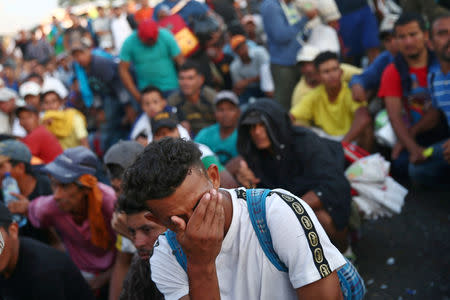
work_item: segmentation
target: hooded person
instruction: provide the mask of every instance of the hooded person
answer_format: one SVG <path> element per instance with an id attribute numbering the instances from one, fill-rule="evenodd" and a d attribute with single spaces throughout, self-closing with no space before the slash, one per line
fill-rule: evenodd
<path id="1" fill-rule="evenodd" d="M 238 180 L 243 184 L 252 187 L 259 186 L 272 189 L 278 187 L 289 190 L 295 195 L 300 197 L 310 205 L 333 242 L 342 252 L 348 248 L 347 235 L 347 227 L 350 214 L 350 205 L 351 201 L 350 186 L 344 175 L 344 153 L 339 143 L 322 139 L 306 128 L 293 126 L 287 113 L 277 102 L 269 99 L 260 99 L 248 107 L 241 117 L 238 127 L 238 151 L 243 158 L 236 175 Z"/>

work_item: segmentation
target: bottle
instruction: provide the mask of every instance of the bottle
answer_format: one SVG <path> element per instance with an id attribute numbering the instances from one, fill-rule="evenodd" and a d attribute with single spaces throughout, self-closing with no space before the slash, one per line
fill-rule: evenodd
<path id="1" fill-rule="evenodd" d="M 20 191 L 16 180 L 13 178 L 9 172 L 7 172 L 2 182 L 2 184 L 3 198 L 6 206 L 11 202 L 19 200 L 10 193 L 13 193 L 20 194 Z M 15 214 L 14 213 L 13 218 L 13 219 L 19 226 L 20 227 L 24 226 L 27 222 L 27 218 L 21 215 Z"/>

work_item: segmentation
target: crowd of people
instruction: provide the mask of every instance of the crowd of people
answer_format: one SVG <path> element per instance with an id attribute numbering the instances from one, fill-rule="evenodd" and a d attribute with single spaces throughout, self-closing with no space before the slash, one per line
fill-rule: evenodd
<path id="1" fill-rule="evenodd" d="M 19 191 L 10 193 L 4 186 L 0 195 L 0 299 L 343 299 L 361 299 L 366 288 L 352 264 L 357 257 L 352 251 L 359 215 L 345 171 L 349 164 L 343 150 L 349 145 L 360 147 L 364 153 L 381 152 L 391 163 L 391 175 L 431 189 L 448 186 L 450 179 L 450 14 L 445 4 L 435 0 L 423 6 L 420 1 L 314 0 L 276 0 L 228 1 L 164 0 L 152 8 L 146 0 L 133 3 L 116 0 L 109 6 L 98 5 L 95 14 L 76 15 L 69 8 L 63 22 L 54 16 L 50 25 L 20 31 L 10 44 L 0 47 L 0 180 L 14 178 Z"/>

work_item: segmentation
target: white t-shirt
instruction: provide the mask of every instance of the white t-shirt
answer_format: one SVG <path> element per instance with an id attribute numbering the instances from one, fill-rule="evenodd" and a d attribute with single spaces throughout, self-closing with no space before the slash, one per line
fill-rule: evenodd
<path id="1" fill-rule="evenodd" d="M 126 39 L 132 32 L 132 30 L 129 24 L 127 19 L 127 15 L 125 13 L 120 16 L 121 17 L 115 18 L 113 18 L 111 22 L 111 30 L 114 42 L 116 53 L 119 54 L 122 47 L 123 43 Z"/>
<path id="2" fill-rule="evenodd" d="M 237 197 L 236 190 L 227 190 L 232 197 L 233 213 L 231 225 L 223 241 L 221 250 L 216 260 L 216 267 L 220 290 L 221 299 L 297 299 L 295 289 L 319 280 L 321 276 L 315 264 L 306 235 L 294 212 L 278 195 L 272 194 L 266 202 L 266 208 L 267 224 L 271 233 L 274 249 L 289 270 L 289 273 L 279 271 L 268 259 L 261 247 L 250 220 L 246 201 Z M 151 259 L 151 267 L 152 279 L 167 300 L 178 299 L 189 294 L 189 284 L 187 274 L 177 261 L 164 235 L 161 235 L 155 245 L 154 253 Z M 346 263 L 345 259 L 332 244 L 311 209 L 304 201 L 300 200 L 315 227 L 321 245 L 324 253 L 323 257 L 328 261 L 330 270 L 334 271 Z M 296 197 L 283 189 L 275 189 L 280 192 Z"/>

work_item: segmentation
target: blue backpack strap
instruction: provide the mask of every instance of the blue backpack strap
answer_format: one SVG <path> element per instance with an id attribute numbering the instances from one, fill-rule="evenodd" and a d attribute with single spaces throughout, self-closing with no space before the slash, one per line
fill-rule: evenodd
<path id="1" fill-rule="evenodd" d="M 265 206 L 266 198 L 271 191 L 272 190 L 266 189 L 248 189 L 246 192 L 246 199 L 251 222 L 260 244 L 264 252 L 273 265 L 280 271 L 287 272 L 288 270 L 284 263 L 280 259 L 274 249 L 272 240 L 270 232 L 267 225 L 266 214 L 266 204 Z"/>
<path id="2" fill-rule="evenodd" d="M 165 233 L 166 238 L 172 250 L 173 255 L 175 255 L 176 259 L 183 269 L 187 272 L 187 260 L 186 256 L 183 251 L 181 246 L 178 242 L 176 238 L 176 234 L 172 231 L 168 229 Z"/>

